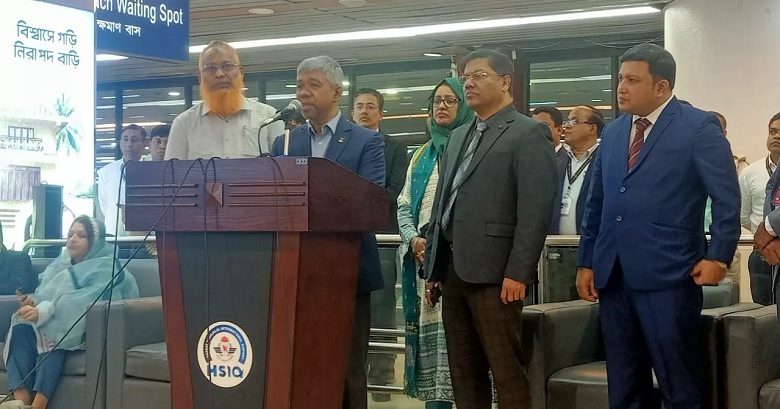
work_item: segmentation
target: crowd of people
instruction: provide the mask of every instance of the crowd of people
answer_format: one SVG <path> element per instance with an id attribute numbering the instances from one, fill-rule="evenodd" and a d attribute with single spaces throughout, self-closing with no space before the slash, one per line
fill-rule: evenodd
<path id="1" fill-rule="evenodd" d="M 401 281 L 406 350 L 403 379 L 406 394 L 425 402 L 426 409 L 486 409 L 496 402 L 502 409 L 531 408 L 531 395 L 520 343 L 522 306 L 537 278 L 537 266 L 547 234 L 581 235 L 580 245 L 559 264 L 577 279 L 559 283 L 572 296 L 599 303 L 608 370 L 610 407 L 645 407 L 652 398 L 654 368 L 666 408 L 700 408 L 699 367 L 695 355 L 703 285 L 718 285 L 739 260 L 735 255 L 741 226 L 756 234 L 756 248 L 749 261 L 751 288 L 755 302 L 774 304 L 772 265 L 780 264 L 780 197 L 775 169 L 780 155 L 780 113 L 769 121 L 766 160 L 747 165 L 733 154 L 726 138 L 726 119 L 718 113 L 702 111 L 674 96 L 676 68 L 673 56 L 661 47 L 643 43 L 622 55 L 616 101 L 624 114 L 607 125 L 602 111 L 587 104 L 570 110 L 566 119 L 556 107 L 539 107 L 528 116 L 516 110 L 512 96 L 513 64 L 508 55 L 479 48 L 459 61 L 460 76 L 441 79 L 429 96 L 428 141 L 408 154 L 406 147 L 381 132 L 384 98 L 377 90 L 364 88 L 357 91 L 349 120 L 338 109 L 345 77 L 339 64 L 327 55 L 306 59 L 298 65 L 296 96 L 302 107 L 285 147 L 282 122 L 258 130 L 258 125 L 275 113 L 273 107 L 243 96 L 243 71 L 237 50 L 218 40 L 205 47 L 198 60 L 201 102 L 176 117 L 172 125 L 156 126 L 149 134 L 137 124 L 123 128 L 119 142 L 123 157 L 98 171 L 99 203 L 104 222 L 80 216 L 71 228 L 66 249 L 39 278 L 18 273 L 31 269 L 27 256 L 0 249 L 0 276 L 13 269 L 8 291 L 18 291 L 20 309 L 14 316 L 5 353 L 11 384 L 23 383 L 4 408 L 43 407 L 55 389 L 66 351 L 82 346 L 84 326 L 63 338 L 62 328 L 113 278 L 113 247 L 106 244 L 106 235 L 123 235 L 123 165 L 126 161 L 257 157 L 263 154 L 324 157 L 389 190 L 388 232 L 401 234 L 400 274 L 382 269 L 374 233 L 363 236 L 343 408 L 367 409 L 367 382 L 386 386 L 396 380 L 394 355 L 368 354 L 369 327 L 395 328 L 395 282 Z M 113 299 L 137 297 L 137 289 L 129 271 L 118 276 Z M 42 353 L 50 356 L 34 378 L 21 382 Z M 389 395 L 373 394 L 374 401 L 388 400 Z"/>

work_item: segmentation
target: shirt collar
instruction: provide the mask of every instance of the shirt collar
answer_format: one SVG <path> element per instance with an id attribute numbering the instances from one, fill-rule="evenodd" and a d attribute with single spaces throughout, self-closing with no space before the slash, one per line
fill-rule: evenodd
<path id="1" fill-rule="evenodd" d="M 331 135 L 335 135 L 335 131 L 341 118 L 341 114 L 340 109 L 336 115 L 328 122 L 323 127 L 323 134 L 326 128 L 330 131 Z M 309 120 L 307 123 L 311 135 L 317 135 Z"/>
<path id="2" fill-rule="evenodd" d="M 654 111 L 648 115 L 644 117 L 653 125 L 657 122 L 659 118 L 663 111 L 666 107 L 671 101 L 675 97 L 672 94 L 667 101 L 660 106 Z M 633 115 L 633 119 L 632 122 L 634 122 L 638 119 L 643 118 L 643 117 L 637 115 Z"/>
<path id="3" fill-rule="evenodd" d="M 770 155 L 769 154 L 766 158 L 766 162 L 768 162 L 771 170 L 773 174 L 777 167 L 777 165 L 772 162 L 771 159 Z M 736 159 L 736 156 L 735 157 Z"/>
<path id="4" fill-rule="evenodd" d="M 245 97 L 243 97 L 242 105 L 240 109 L 241 110 L 251 110 L 251 108 L 249 105 L 249 100 Z M 211 111 L 208 105 L 205 101 L 201 103 L 203 104 L 202 116 L 205 116 Z"/>
<path id="5" fill-rule="evenodd" d="M 599 146 L 598 142 L 591 147 L 587 150 L 581 159 L 577 159 L 574 155 L 574 154 L 570 146 L 567 145 L 565 148 L 568 155 L 572 160 L 586 160 L 591 156 L 592 156 L 598 147 Z"/>

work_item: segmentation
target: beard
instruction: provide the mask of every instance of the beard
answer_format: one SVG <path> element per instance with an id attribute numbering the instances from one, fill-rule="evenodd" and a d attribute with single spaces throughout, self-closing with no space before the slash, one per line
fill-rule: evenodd
<path id="1" fill-rule="evenodd" d="M 223 90 L 211 91 L 202 83 L 200 85 L 200 92 L 203 100 L 209 108 L 209 111 L 223 117 L 227 117 L 238 112 L 242 108 L 244 100 L 243 91 L 244 83 L 242 78 L 237 78 L 234 83 L 232 88 Z"/>

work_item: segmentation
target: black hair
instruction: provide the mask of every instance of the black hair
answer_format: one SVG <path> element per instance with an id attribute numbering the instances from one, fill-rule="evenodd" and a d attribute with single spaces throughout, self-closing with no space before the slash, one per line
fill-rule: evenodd
<path id="1" fill-rule="evenodd" d="M 128 130 L 136 130 L 140 131 L 141 134 L 143 139 L 147 139 L 147 133 L 144 127 L 141 126 L 136 124 L 131 124 L 126 126 L 122 129 L 122 133 L 123 133 Z"/>
<path id="2" fill-rule="evenodd" d="M 503 53 L 492 49 L 481 48 L 471 52 L 462 59 L 459 64 L 459 71 L 463 72 L 468 62 L 477 59 L 487 59 L 489 65 L 497 74 L 509 76 L 511 81 L 513 78 L 514 66 L 510 57 Z"/>
<path id="3" fill-rule="evenodd" d="M 780 120 L 780 113 L 778 113 L 774 115 L 770 121 L 768 127 L 771 127 L 772 123 L 774 123 L 776 121 Z"/>
<path id="4" fill-rule="evenodd" d="M 583 105 L 581 106 L 590 110 L 590 114 L 588 118 L 588 123 L 596 125 L 597 129 L 597 136 L 600 137 L 603 129 L 605 125 L 605 122 L 603 114 L 600 110 L 595 107 L 591 105 Z"/>
<path id="5" fill-rule="evenodd" d="M 672 54 L 663 48 L 657 45 L 649 43 L 644 43 L 631 48 L 620 57 L 620 63 L 636 61 L 637 62 L 647 62 L 649 66 L 649 71 L 656 81 L 666 79 L 669 83 L 670 89 L 674 89 L 676 76 L 676 63 Z"/>
<path id="6" fill-rule="evenodd" d="M 371 88 L 360 88 L 356 93 L 355 99 L 356 98 L 361 95 L 373 95 L 377 100 L 379 107 L 377 107 L 381 110 L 382 110 L 384 105 L 384 98 L 381 94 L 380 92 L 375 89 Z"/>
<path id="7" fill-rule="evenodd" d="M 563 116 L 561 112 L 556 107 L 552 106 L 540 106 L 535 109 L 532 113 L 532 117 L 533 116 L 543 113 L 547 113 L 552 119 L 556 127 L 562 126 L 563 122 Z"/>
<path id="8" fill-rule="evenodd" d="M 149 135 L 149 139 L 152 139 L 156 137 L 168 137 L 170 133 L 171 127 L 171 125 L 167 124 L 161 124 L 163 125 L 158 125 L 152 128 L 152 129 Z"/>

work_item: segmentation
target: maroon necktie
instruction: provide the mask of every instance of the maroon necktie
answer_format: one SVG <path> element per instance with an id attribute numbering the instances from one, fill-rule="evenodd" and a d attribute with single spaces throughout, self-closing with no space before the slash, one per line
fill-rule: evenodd
<path id="1" fill-rule="evenodd" d="M 634 166 L 644 144 L 645 132 L 651 124 L 651 122 L 645 118 L 638 118 L 634 123 L 636 127 L 636 131 L 632 142 L 630 147 L 628 165 L 629 172 Z"/>

